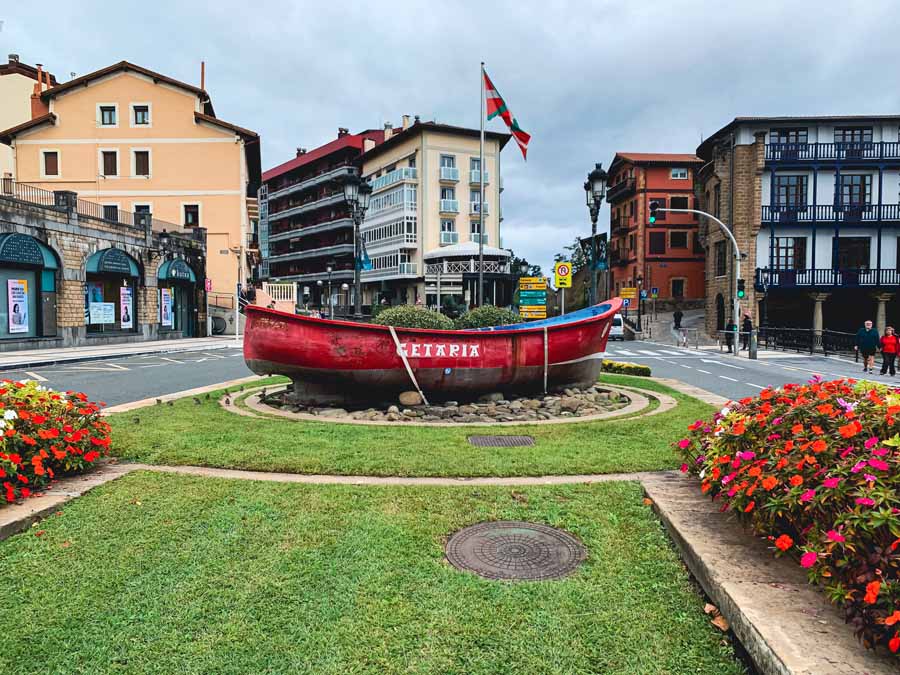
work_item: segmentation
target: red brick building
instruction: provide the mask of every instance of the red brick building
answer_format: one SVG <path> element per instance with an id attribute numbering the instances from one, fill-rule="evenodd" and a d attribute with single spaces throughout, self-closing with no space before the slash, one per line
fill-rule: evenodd
<path id="1" fill-rule="evenodd" d="M 659 212 L 655 225 L 648 224 L 649 201 L 658 201 L 661 207 L 676 208 L 698 208 L 693 188 L 694 174 L 704 162 L 693 154 L 641 153 L 617 153 L 610 165 L 607 198 L 611 208 L 609 255 L 610 282 L 611 294 L 617 295 L 621 288 L 636 286 L 641 277 L 641 287 L 649 292 L 654 287 L 659 289 L 659 299 L 674 302 L 700 300 L 705 297 L 705 260 L 704 249 L 698 237 L 698 217 L 694 214 L 686 214 Z"/>

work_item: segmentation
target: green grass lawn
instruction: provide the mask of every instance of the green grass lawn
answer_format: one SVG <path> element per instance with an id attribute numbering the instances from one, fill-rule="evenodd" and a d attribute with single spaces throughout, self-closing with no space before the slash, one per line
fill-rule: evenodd
<path id="1" fill-rule="evenodd" d="M 173 406 L 156 406 L 110 416 L 113 429 L 113 453 L 126 459 L 158 464 L 193 465 L 302 473 L 391 476 L 502 476 L 625 472 L 673 468 L 678 464 L 669 444 L 683 435 L 688 424 L 711 413 L 712 407 L 645 378 L 605 375 L 603 382 L 641 387 L 670 394 L 680 403 L 674 410 L 649 417 L 623 421 L 602 421 L 560 425 L 496 427 L 488 433 L 533 435 L 535 447 L 503 448 L 475 448 L 466 439 L 473 433 L 483 433 L 491 427 L 464 426 L 448 428 L 364 426 L 249 418 L 224 411 L 214 399 L 195 404 L 190 398 L 180 400 Z"/>
<path id="2" fill-rule="evenodd" d="M 686 573 L 650 508 L 643 504 L 639 485 L 632 482 L 519 489 L 320 486 L 272 484 L 136 472 L 88 493 L 25 533 L 0 542 L 1 595 L 0 668 L 1 673 L 299 673 L 582 674 L 734 674 L 742 672 L 723 636 L 711 627 Z M 586 563 L 566 580 L 532 583 L 496 583 L 453 569 L 444 562 L 443 541 L 456 529 L 487 519 L 529 520 L 562 527 L 579 537 L 590 551 Z"/>

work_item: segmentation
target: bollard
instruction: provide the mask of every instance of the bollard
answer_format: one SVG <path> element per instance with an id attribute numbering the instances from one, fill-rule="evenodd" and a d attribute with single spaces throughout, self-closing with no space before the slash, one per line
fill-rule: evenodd
<path id="1" fill-rule="evenodd" d="M 755 329 L 750 331 L 749 342 L 749 358 L 754 360 L 758 360 L 757 351 L 757 332 Z"/>

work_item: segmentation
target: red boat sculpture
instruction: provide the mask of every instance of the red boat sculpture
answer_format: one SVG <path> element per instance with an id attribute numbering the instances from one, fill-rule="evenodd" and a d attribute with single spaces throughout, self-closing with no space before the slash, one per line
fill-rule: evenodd
<path id="1" fill-rule="evenodd" d="M 383 400 L 403 391 L 417 389 L 425 398 L 442 399 L 462 395 L 469 397 L 490 392 L 533 391 L 565 386 L 589 385 L 597 381 L 612 320 L 623 303 L 618 297 L 601 304 L 543 321 L 469 330 L 441 330 L 402 328 L 301 316 L 252 305 L 246 308 L 247 321 L 244 342 L 244 357 L 249 368 L 257 374 L 281 374 L 292 378 L 294 397 L 298 402 L 315 401 Z"/>

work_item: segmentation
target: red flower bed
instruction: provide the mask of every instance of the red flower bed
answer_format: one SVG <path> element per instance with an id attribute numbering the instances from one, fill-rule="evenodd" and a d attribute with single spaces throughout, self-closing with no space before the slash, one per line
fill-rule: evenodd
<path id="1" fill-rule="evenodd" d="M 0 486 L 6 503 L 31 496 L 33 492 L 57 477 L 81 472 L 108 453 L 110 441 L 108 424 L 100 418 L 100 405 L 88 401 L 85 394 L 72 392 L 60 393 L 43 388 L 33 381 L 21 382 L 3 380 L 0 384 Z"/>
<path id="2" fill-rule="evenodd" d="M 786 385 L 728 405 L 709 422 L 699 421 L 689 426 L 690 434 L 675 445 L 685 461 L 681 468 L 700 477 L 700 489 L 770 540 L 775 556 L 789 555 L 808 571 L 810 582 L 823 585 L 830 600 L 843 608 L 846 618 L 866 647 L 884 646 L 897 655 L 900 650 L 900 390 L 852 380 L 825 382 L 814 380 L 805 385 Z"/>

